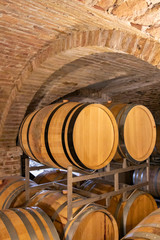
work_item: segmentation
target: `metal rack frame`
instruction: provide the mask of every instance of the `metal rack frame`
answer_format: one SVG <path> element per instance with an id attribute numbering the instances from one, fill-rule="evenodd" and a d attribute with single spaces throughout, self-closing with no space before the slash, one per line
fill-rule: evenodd
<path id="1" fill-rule="evenodd" d="M 128 166 L 127 165 L 127 159 L 123 158 L 122 168 L 118 168 L 113 170 L 110 170 L 110 168 L 111 164 L 108 164 L 106 168 L 101 172 L 94 172 L 90 174 L 88 173 L 84 174 L 84 171 L 82 176 L 75 176 L 73 178 L 73 171 L 74 173 L 72 166 L 68 166 L 67 173 L 67 183 L 66 180 L 62 180 L 54 182 L 51 182 L 43 184 L 39 184 L 38 186 L 34 186 L 30 187 L 29 184 L 29 172 L 32 170 L 45 169 L 50 168 L 46 166 L 38 167 L 29 167 L 29 160 L 27 157 L 25 160 L 25 174 L 26 180 L 25 185 L 26 197 L 26 201 L 30 200 L 29 199 L 29 195 L 30 189 L 43 189 L 47 188 L 51 186 L 55 186 L 58 189 L 67 189 L 67 215 L 68 221 L 72 219 L 73 215 L 72 213 L 73 208 L 81 206 L 95 202 L 102 199 L 106 199 L 106 207 L 109 203 L 110 198 L 119 194 L 123 194 L 123 201 L 125 201 L 126 200 L 127 192 L 146 186 L 146 187 L 149 192 L 149 177 L 150 159 L 148 159 L 143 163 L 138 165 Z M 114 176 L 114 191 L 109 192 L 105 193 L 99 195 L 82 190 L 74 188 L 72 183 L 80 182 L 85 180 L 89 180 L 103 177 L 107 177 L 108 176 Z M 124 184 L 123 187 L 120 187 L 119 176 L 120 173 L 124 173 L 139 169 L 141 168 L 146 168 L 147 176 L 146 182 L 134 185 L 128 185 Z M 79 200 L 75 202 L 71 199 L 73 199 L 72 195 L 74 191 L 75 192 L 84 196 L 88 198 L 80 200 Z"/>
<path id="2" fill-rule="evenodd" d="M 141 188 L 141 187 L 146 186 L 148 191 L 149 191 L 149 173 L 150 161 L 148 158 L 145 163 L 134 166 L 127 167 L 127 159 L 123 159 L 123 161 L 122 168 L 118 169 L 110 170 L 110 163 L 107 167 L 106 171 L 104 171 L 100 173 L 96 173 L 88 175 L 84 175 L 79 177 L 73 177 L 73 171 L 72 166 L 68 166 L 67 183 L 67 193 L 68 191 L 67 198 L 68 203 L 67 214 L 68 220 L 72 220 L 72 208 L 77 207 L 95 202 L 102 199 L 106 199 L 106 207 L 109 202 L 110 198 L 119 194 L 123 194 L 123 199 L 125 202 L 127 192 L 130 191 Z M 73 187 L 73 183 L 81 181 L 93 179 L 103 177 L 110 176 L 114 174 L 114 191 L 102 194 L 85 199 L 74 202 L 72 200 L 72 196 L 73 190 L 72 192 Z M 119 175 L 121 173 L 123 173 L 131 171 L 142 168 L 146 168 L 147 174 L 147 181 L 139 184 L 129 186 L 125 186 L 120 188 Z"/>

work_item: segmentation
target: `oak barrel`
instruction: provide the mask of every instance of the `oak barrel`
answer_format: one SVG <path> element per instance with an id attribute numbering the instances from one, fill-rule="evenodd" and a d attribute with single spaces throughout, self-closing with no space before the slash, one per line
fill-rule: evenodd
<path id="1" fill-rule="evenodd" d="M 15 209 L 17 208 L 2 210 L 0 212 L 0 239 L 3 240 L 56 240 L 60 240 L 57 232 L 51 221 L 45 212 L 41 210 L 41 209 L 37 207 L 32 207 L 34 208 L 23 208 Z"/>
<path id="2" fill-rule="evenodd" d="M 153 156 L 158 156 L 159 158 L 160 154 L 160 124 L 156 124 L 156 128 L 157 132 L 156 141 L 155 147 L 153 152 Z"/>
<path id="3" fill-rule="evenodd" d="M 119 230 L 121 236 L 123 236 L 133 228 L 144 218 L 157 208 L 157 205 L 154 199 L 150 194 L 140 191 L 137 190 L 128 195 L 126 201 L 123 201 L 122 196 L 123 195 L 118 195 L 113 197 L 110 199 L 110 203 L 107 209 L 115 218 L 117 222 Z M 81 189 L 89 191 L 98 194 L 102 194 L 108 192 L 114 191 L 114 188 L 110 185 L 95 182 L 90 180 L 91 181 L 85 182 L 87 183 L 82 184 Z M 106 205 L 106 203 L 105 199 L 98 201 L 97 203 L 104 205 Z"/>
<path id="4" fill-rule="evenodd" d="M 54 169 L 52 170 L 48 170 L 44 171 L 39 174 L 33 179 L 37 184 L 41 184 L 49 182 L 56 181 L 60 180 L 67 179 L 67 173 L 66 171 L 62 171 L 58 169 Z"/>
<path id="5" fill-rule="evenodd" d="M 160 197 L 160 166 L 150 166 L 150 170 L 149 183 L 149 193 L 155 197 Z M 141 183 L 146 181 L 146 168 L 142 168 L 142 169 L 135 170 L 133 174 L 133 183 L 136 184 Z"/>
<path id="6" fill-rule="evenodd" d="M 154 149 L 156 140 L 156 125 L 153 117 L 151 113 L 148 108 L 142 105 L 130 104 L 105 104 L 111 111 L 115 117 L 118 125 L 119 131 L 119 141 L 118 150 L 115 156 L 115 159 L 126 158 L 127 158 L 134 162 L 136 161 L 140 162 L 146 160 L 152 153 Z"/>
<path id="7" fill-rule="evenodd" d="M 159 240 L 160 238 L 160 209 L 157 209 L 157 210 L 153 212 L 144 219 L 134 228 L 124 237 L 123 236 L 123 240 Z"/>
<path id="8" fill-rule="evenodd" d="M 47 214 L 52 220 L 58 232 L 61 239 L 66 240 L 82 240 L 86 239 L 93 240 L 101 240 L 99 239 L 108 240 L 118 240 L 119 238 L 117 223 L 111 214 L 107 210 L 102 207 L 94 205 L 84 206 L 86 207 L 73 208 L 73 220 L 67 222 L 67 195 L 63 194 L 58 191 L 52 191 L 44 190 L 34 195 L 28 204 L 28 206 L 37 206 L 47 213 Z M 82 197 L 76 194 L 73 194 L 73 201 L 82 200 Z"/>
<path id="9" fill-rule="evenodd" d="M 73 167 L 83 169 L 99 169 L 107 165 L 112 159 L 116 153 L 118 142 L 118 129 L 115 118 L 109 109 L 100 104 L 81 104 L 73 102 L 69 102 L 67 103 L 59 103 L 47 106 L 40 110 L 32 113 L 25 118 L 21 125 L 19 133 L 19 141 L 21 146 L 25 153 L 33 159 L 52 167 L 66 169 L 69 165 L 73 165 Z"/>
<path id="10" fill-rule="evenodd" d="M 67 182 L 67 171 L 57 169 L 53 169 L 51 170 L 47 170 L 42 172 L 33 179 L 37 184 L 41 184 L 50 182 L 62 180 L 66 180 Z M 74 188 L 75 187 L 78 186 L 78 183 L 73 183 Z M 55 189 L 55 188 L 54 184 L 53 186 L 50 186 L 50 188 Z M 73 172 L 72 176 L 76 176 Z"/>
<path id="11" fill-rule="evenodd" d="M 0 210 L 3 209 L 15 207 L 21 207 L 25 202 L 26 201 L 25 194 L 24 189 L 25 191 L 25 178 L 24 178 L 20 176 L 14 176 L 10 177 L 6 177 L 3 179 L 2 180 L 2 184 L 0 184 Z M 33 181 L 30 180 L 29 186 L 36 186 L 37 184 Z M 30 196 L 34 195 L 36 191 L 35 190 L 31 190 L 30 192 Z"/>

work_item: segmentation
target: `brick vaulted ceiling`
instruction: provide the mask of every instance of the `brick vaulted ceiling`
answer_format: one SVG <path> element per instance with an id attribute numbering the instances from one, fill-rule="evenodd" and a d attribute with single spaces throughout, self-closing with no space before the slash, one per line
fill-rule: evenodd
<path id="1" fill-rule="evenodd" d="M 101 96 L 111 96 L 113 100 L 117 101 L 132 102 L 140 102 L 150 107 L 153 113 L 156 113 L 156 118 L 158 119 L 160 87 L 160 45 L 158 36 L 160 18 L 158 19 L 159 8 L 158 1 L 142 0 L 136 1 L 130 0 L 126 1 L 120 0 L 83 1 L 73 0 L 33 0 L 0 0 L 0 111 L 0 147 L 12 147 L 16 145 L 16 141 L 19 125 L 26 114 L 38 108 L 46 105 L 72 92 L 72 97 L 78 94 L 79 98 L 87 98 L 87 94 L 91 97 L 98 99 L 100 101 Z M 86 94 L 85 89 L 89 89 Z"/>

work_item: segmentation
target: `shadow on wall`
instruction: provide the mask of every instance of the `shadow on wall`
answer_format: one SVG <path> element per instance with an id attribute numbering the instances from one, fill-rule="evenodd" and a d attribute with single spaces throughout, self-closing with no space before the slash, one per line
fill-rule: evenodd
<path id="1" fill-rule="evenodd" d="M 155 67 L 133 56 L 125 54 L 115 53 L 97 53 L 84 57 L 80 58 L 63 66 L 63 67 L 53 73 L 44 83 L 39 89 L 34 96 L 27 109 L 26 115 L 33 111 L 40 106 L 44 106 L 51 103 L 52 95 L 52 90 L 55 84 L 61 84 L 63 88 L 71 88 L 71 94 L 66 95 L 64 98 L 76 97 L 83 98 L 92 98 L 85 101 L 102 102 L 107 100 L 118 93 L 118 94 L 131 89 L 142 87 L 147 84 L 153 84 L 153 81 L 146 83 L 146 75 L 150 77 L 156 75 L 160 75 L 160 71 Z M 80 87 L 83 85 L 88 87 Z M 120 101 L 122 101 L 122 97 L 120 97 Z M 128 103 L 128 99 L 124 101 Z M 130 99 L 129 102 L 133 102 Z M 58 101 L 62 99 L 61 97 Z"/>

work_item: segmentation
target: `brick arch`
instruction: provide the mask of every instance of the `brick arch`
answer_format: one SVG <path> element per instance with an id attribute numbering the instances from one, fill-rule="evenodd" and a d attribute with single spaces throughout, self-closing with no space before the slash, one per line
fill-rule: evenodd
<path id="1" fill-rule="evenodd" d="M 131 33 L 132 32 L 125 32 L 118 29 L 111 29 L 107 30 L 103 29 L 92 30 L 75 32 L 59 38 L 55 40 L 46 46 L 30 61 L 17 80 L 15 87 L 13 88 L 3 113 L 0 125 L 0 132 L 1 138 L 0 138 L 2 145 L 15 145 L 15 141 L 19 125 L 25 114 L 27 108 L 29 104 L 38 90 L 49 77 L 52 73 L 56 71 L 66 64 L 75 60 L 81 57 L 100 52 L 118 52 L 132 55 L 160 68 L 160 43 L 154 41 L 153 39 Z M 61 95 L 69 93 L 69 87 L 66 92 L 61 91 Z M 11 126 L 10 130 L 7 126 Z"/>

